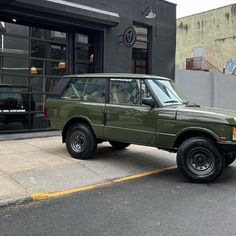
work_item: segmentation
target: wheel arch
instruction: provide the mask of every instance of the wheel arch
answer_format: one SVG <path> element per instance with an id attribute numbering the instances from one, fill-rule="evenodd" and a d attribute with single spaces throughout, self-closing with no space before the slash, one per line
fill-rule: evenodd
<path id="1" fill-rule="evenodd" d="M 91 129 L 93 133 L 94 133 L 94 132 L 92 128 L 91 121 L 86 117 L 73 117 L 75 118 L 71 118 L 65 125 L 62 131 L 62 142 L 65 143 L 66 139 L 66 135 L 67 131 L 69 128 L 70 127 L 73 125 L 77 123 L 87 124 Z"/>
<path id="2" fill-rule="evenodd" d="M 174 144 L 174 148 L 179 148 L 182 143 L 188 139 L 194 137 L 204 137 L 209 139 L 210 140 L 217 146 L 218 142 L 218 137 L 212 132 L 206 129 L 193 128 L 191 129 L 183 130 L 182 132 L 178 134 L 176 140 Z"/>

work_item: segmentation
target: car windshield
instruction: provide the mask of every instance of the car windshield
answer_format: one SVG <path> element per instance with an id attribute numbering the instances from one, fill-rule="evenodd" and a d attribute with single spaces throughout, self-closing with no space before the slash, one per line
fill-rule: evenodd
<path id="1" fill-rule="evenodd" d="M 179 104 L 183 104 L 184 102 L 182 98 L 180 96 L 175 87 L 175 85 L 173 82 L 166 80 L 148 80 L 148 81 L 152 88 L 155 94 L 163 106 L 167 106 Z"/>

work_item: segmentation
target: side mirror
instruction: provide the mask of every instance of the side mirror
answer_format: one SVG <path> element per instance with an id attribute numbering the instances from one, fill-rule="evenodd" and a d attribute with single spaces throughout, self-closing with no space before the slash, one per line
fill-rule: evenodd
<path id="1" fill-rule="evenodd" d="M 155 103 L 154 99 L 150 98 L 145 98 L 143 99 L 142 100 L 142 104 L 152 107 L 152 108 L 155 107 Z"/>

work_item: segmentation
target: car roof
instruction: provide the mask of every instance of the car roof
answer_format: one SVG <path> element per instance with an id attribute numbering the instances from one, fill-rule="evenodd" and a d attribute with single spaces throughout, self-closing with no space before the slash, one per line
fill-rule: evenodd
<path id="1" fill-rule="evenodd" d="M 79 74 L 67 75 L 61 78 L 69 79 L 67 78 L 124 78 L 141 79 L 158 79 L 167 80 L 171 80 L 171 79 L 159 76 L 143 74 L 139 74 L 125 73 L 90 73 L 86 74 Z"/>

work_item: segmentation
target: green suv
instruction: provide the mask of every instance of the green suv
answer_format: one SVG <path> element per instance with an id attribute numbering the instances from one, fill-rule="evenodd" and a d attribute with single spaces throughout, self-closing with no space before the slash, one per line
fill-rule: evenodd
<path id="1" fill-rule="evenodd" d="M 95 151 L 98 143 L 108 141 L 116 149 L 123 149 L 132 144 L 137 144 L 156 147 L 171 152 L 177 152 L 177 163 L 179 171 L 189 180 L 195 182 L 210 182 L 219 176 L 225 167 L 229 165 L 236 159 L 236 112 L 203 107 L 184 101 L 175 88 L 173 81 L 162 77 L 132 74 L 84 74 L 67 76 L 59 81 L 56 88 L 58 96 L 48 99 L 46 103 L 46 112 L 53 128 L 62 130 L 62 139 L 72 157 L 80 159 L 89 159 Z"/>

